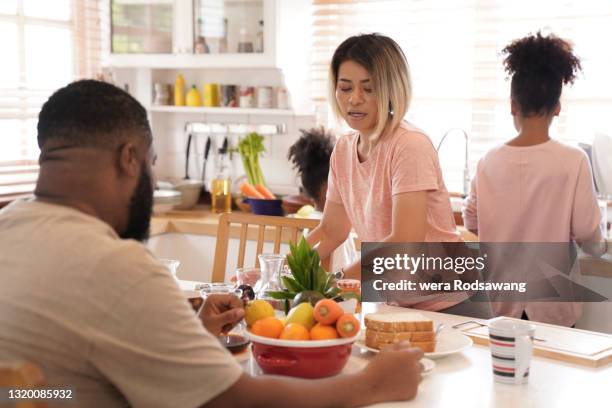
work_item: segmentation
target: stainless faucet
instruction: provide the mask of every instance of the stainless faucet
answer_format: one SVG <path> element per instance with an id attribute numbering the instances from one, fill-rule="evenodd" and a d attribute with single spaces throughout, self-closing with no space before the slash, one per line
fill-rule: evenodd
<path id="1" fill-rule="evenodd" d="M 441 146 L 448 135 L 453 132 L 458 131 L 462 133 L 465 139 L 465 160 L 463 174 L 463 197 L 465 198 L 468 194 L 470 186 L 469 161 L 469 141 L 467 133 L 463 129 L 459 128 L 451 128 L 444 134 L 438 145 L 436 149 L 439 152 Z"/>

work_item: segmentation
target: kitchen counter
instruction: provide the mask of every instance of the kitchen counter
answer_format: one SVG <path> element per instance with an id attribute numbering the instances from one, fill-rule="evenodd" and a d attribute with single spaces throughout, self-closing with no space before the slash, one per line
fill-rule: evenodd
<path id="1" fill-rule="evenodd" d="M 173 210 L 163 214 L 153 215 L 151 222 L 151 236 L 161 235 L 167 233 L 180 233 L 200 235 L 216 236 L 217 232 L 218 222 L 220 215 L 211 213 L 210 206 L 197 206 L 192 210 Z M 458 230 L 461 234 L 463 239 L 467 241 L 476 241 L 478 237 L 460 226 Z M 236 227 L 230 231 L 230 237 L 239 238 L 239 229 Z M 249 239 L 256 239 L 256 235 L 250 235 L 256 233 L 254 227 L 249 232 Z M 266 235 L 266 240 L 274 240 L 270 231 L 270 236 Z M 356 244 L 358 251 L 360 248 L 360 242 L 356 239 Z"/>
<path id="2" fill-rule="evenodd" d="M 197 206 L 192 210 L 175 210 L 159 215 L 153 215 L 151 222 L 151 236 L 157 236 L 168 233 L 203 235 L 215 237 L 217 234 L 219 215 L 211 213 L 210 206 Z M 595 258 L 587 256 L 581 258 L 581 262 L 582 270 L 584 275 L 612 278 L 612 240 L 608 240 L 608 253 L 601 258 Z M 458 229 L 461 233 L 463 239 L 467 241 L 474 241 L 478 238 L 463 227 L 459 226 Z M 240 236 L 240 229 L 236 224 L 230 228 L 230 237 L 238 239 Z M 255 226 L 249 228 L 247 236 L 249 240 L 256 240 L 258 231 Z M 265 241 L 274 241 L 274 232 L 271 230 L 266 230 Z M 358 250 L 360 249 L 360 243 L 357 239 L 355 242 Z"/>

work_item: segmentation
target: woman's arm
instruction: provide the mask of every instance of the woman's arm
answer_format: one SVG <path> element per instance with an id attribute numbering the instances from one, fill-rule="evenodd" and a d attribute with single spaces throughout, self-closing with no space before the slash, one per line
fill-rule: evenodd
<path id="1" fill-rule="evenodd" d="M 427 228 L 427 191 L 417 191 L 397 194 L 392 197 L 392 232 L 381 241 L 385 242 L 424 242 Z M 360 279 L 361 265 L 359 260 L 342 269 L 346 278 Z"/>
<path id="2" fill-rule="evenodd" d="M 324 260 L 328 258 L 338 246 L 340 246 L 348 237 L 351 227 L 350 221 L 342 204 L 327 200 L 325 205 L 323 217 L 320 223 L 306 238 L 307 242 L 312 246 L 319 244 L 317 250 L 321 259 Z"/>
<path id="3" fill-rule="evenodd" d="M 601 213 L 599 209 L 591 174 L 591 169 L 588 160 L 585 155 L 581 161 L 575 190 L 574 203 L 571 224 L 571 231 L 572 237 L 587 254 L 594 256 L 600 256 L 607 252 L 607 243 L 601 227 Z"/>

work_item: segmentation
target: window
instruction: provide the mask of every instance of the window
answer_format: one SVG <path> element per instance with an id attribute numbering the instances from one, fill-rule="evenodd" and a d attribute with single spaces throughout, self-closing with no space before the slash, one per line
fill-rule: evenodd
<path id="1" fill-rule="evenodd" d="M 605 45 L 608 38 L 612 38 L 612 2 L 595 0 L 377 0 L 314 0 L 314 32 L 311 69 L 312 95 L 318 109 L 319 119 L 325 121 L 329 118 L 326 90 L 328 64 L 336 46 L 349 35 L 367 32 L 377 32 L 390 36 L 399 43 L 407 57 L 413 79 L 413 100 L 406 118 L 426 131 L 436 146 L 447 129 L 460 128 L 466 130 L 470 140 L 470 169 L 473 176 L 477 162 L 488 149 L 514 136 L 514 130 L 509 109 L 509 83 L 503 70 L 501 50 L 512 40 L 537 31 L 550 32 L 571 41 L 582 60 L 583 72 L 577 79 L 574 86 L 565 88 L 562 100 L 562 114 L 555 120 L 552 130 L 554 137 L 568 143 L 591 143 L 596 131 L 612 129 L 607 117 L 612 110 L 612 80 L 608 77 L 612 63 L 612 48 Z M 464 142 L 458 133 L 449 136 L 440 150 L 440 160 L 448 190 L 462 192 L 462 172 L 464 165 Z"/>
<path id="2" fill-rule="evenodd" d="M 3 57 L 0 67 L 0 195 L 32 192 L 37 175 L 37 160 L 39 152 L 36 139 L 36 126 L 38 113 L 42 105 L 52 92 L 77 78 L 94 76 L 100 68 L 102 43 L 101 21 L 103 2 L 94 0 L 1 0 L 0 8 L 0 53 Z"/>

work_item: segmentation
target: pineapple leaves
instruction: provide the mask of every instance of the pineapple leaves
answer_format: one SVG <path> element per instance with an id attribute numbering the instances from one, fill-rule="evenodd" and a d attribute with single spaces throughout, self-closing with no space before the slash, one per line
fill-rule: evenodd
<path id="1" fill-rule="evenodd" d="M 333 274 L 327 273 L 321 265 L 321 261 L 317 251 L 311 248 L 303 236 L 297 244 L 290 242 L 290 253 L 286 258 L 293 277 L 282 277 L 282 282 L 288 290 L 281 292 L 277 292 L 272 296 L 277 299 L 288 299 L 291 294 L 295 295 L 304 291 L 315 291 L 320 293 L 327 298 L 332 298 L 337 297 L 340 292 L 338 288 L 333 287 L 335 282 L 335 278 Z"/>
<path id="2" fill-rule="evenodd" d="M 294 292 L 300 292 L 306 290 L 302 285 L 293 278 L 282 276 L 281 280 L 283 284 L 289 291 Z"/>
<path id="3" fill-rule="evenodd" d="M 268 295 L 274 299 L 280 300 L 284 300 L 285 299 L 289 300 L 293 299 L 296 295 L 296 293 L 287 291 L 272 291 L 268 292 Z"/>

